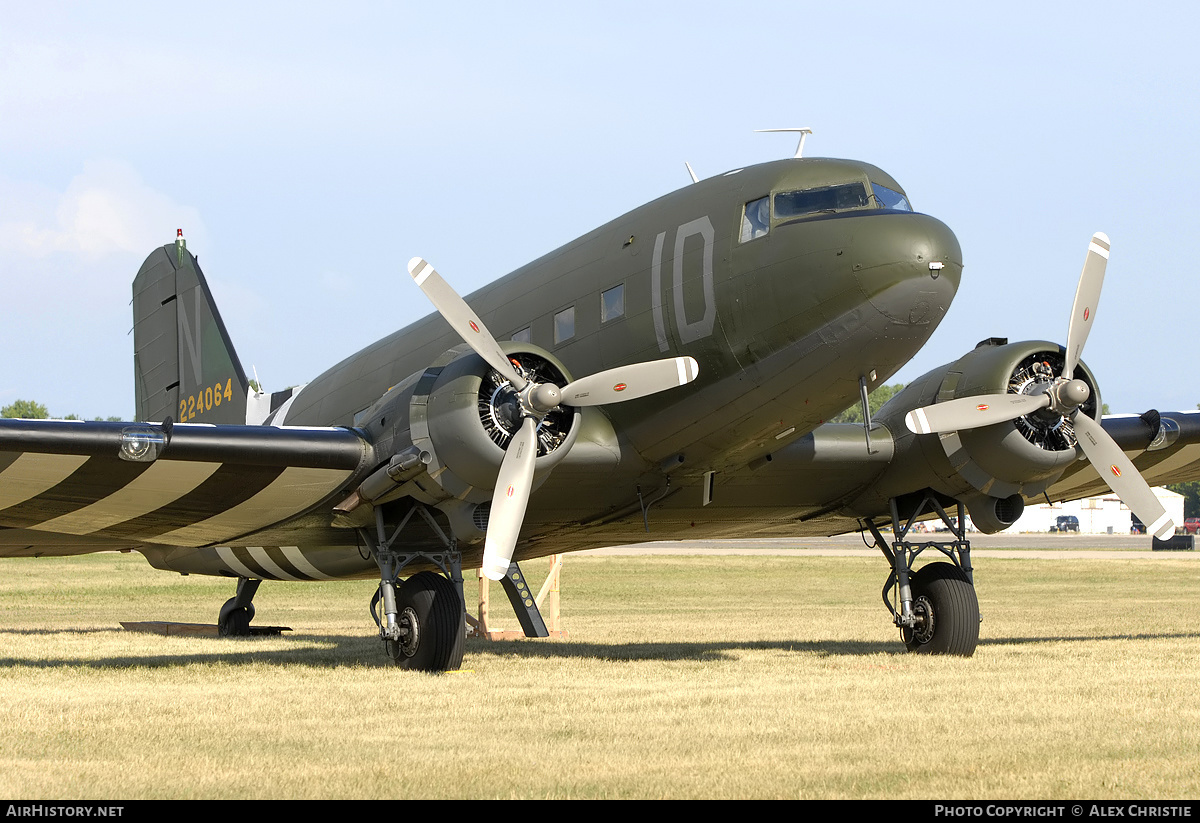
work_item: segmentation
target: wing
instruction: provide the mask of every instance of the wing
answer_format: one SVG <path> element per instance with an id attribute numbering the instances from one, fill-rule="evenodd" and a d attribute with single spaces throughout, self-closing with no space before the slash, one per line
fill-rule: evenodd
<path id="1" fill-rule="evenodd" d="M 0 555 L 63 555 L 142 545 L 201 546 L 225 542 L 287 521 L 312 510 L 352 488 L 370 460 L 370 445 L 356 431 L 336 428 L 285 428 L 227 425 L 176 425 L 165 429 L 144 424 L 0 419 Z"/>
<path id="2" fill-rule="evenodd" d="M 1101 425 L 1129 458 L 1149 485 L 1158 486 L 1200 479 L 1200 411 L 1159 413 L 1152 411 L 1139 416 L 1131 415 L 1108 416 L 1102 419 Z M 1047 489 L 1047 495 L 1054 501 L 1081 499 L 1105 492 L 1109 487 L 1089 463 L 1079 462 L 1069 467 L 1060 478 Z"/>
<path id="3" fill-rule="evenodd" d="M 871 446 L 867 448 L 862 425 L 826 424 L 751 466 L 751 470 L 720 489 L 721 506 L 734 506 L 743 517 L 737 535 L 803 535 L 834 534 L 857 529 L 864 518 L 890 518 L 890 499 L 903 499 L 933 488 L 948 500 L 958 497 L 973 503 L 984 497 L 969 486 L 948 460 L 943 466 L 937 459 L 943 444 L 915 436 L 904 427 L 902 410 L 871 429 Z M 1200 479 L 1200 412 L 1149 412 L 1142 414 L 1103 417 L 1102 426 L 1152 487 Z M 1086 460 L 1074 460 L 1042 491 L 1022 495 L 1028 503 L 1072 500 L 1103 493 L 1110 488 Z M 713 514 L 698 508 L 685 514 L 698 519 Z M 959 454 L 959 465 L 971 465 Z M 745 523 L 746 514 L 753 517 L 753 523 Z"/>

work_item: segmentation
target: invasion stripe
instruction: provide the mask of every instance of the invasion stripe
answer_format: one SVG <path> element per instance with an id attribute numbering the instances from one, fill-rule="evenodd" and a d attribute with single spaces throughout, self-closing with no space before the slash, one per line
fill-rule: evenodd
<path id="1" fill-rule="evenodd" d="M 280 467 L 225 464 L 193 490 L 174 501 L 151 512 L 97 532 L 101 536 L 124 538 L 136 536 L 147 539 L 205 520 L 249 499 L 271 484 L 285 469 Z"/>
<path id="2" fill-rule="evenodd" d="M 6 468 L 23 455 L 23 452 L 0 452 L 0 474 L 2 474 Z"/>
<path id="3" fill-rule="evenodd" d="M 256 493 L 242 501 L 213 513 L 207 518 L 156 536 L 153 541 L 184 546 L 199 546 L 228 541 L 299 514 L 340 489 L 351 473 L 343 470 L 296 467 L 285 468 L 274 481 L 258 489 Z"/>
<path id="4" fill-rule="evenodd" d="M 97 531 L 140 516 L 166 505 L 190 492 L 219 468 L 221 463 L 160 460 L 151 464 L 149 469 L 118 491 L 76 511 L 34 526 L 38 530 L 81 535 Z"/>
<path id="5" fill-rule="evenodd" d="M 0 473 L 0 511 L 16 505 L 45 492 L 63 481 L 88 460 L 87 455 L 71 455 L 24 453 L 10 463 L 7 470 Z"/>
<path id="6" fill-rule="evenodd" d="M 297 546 L 285 546 L 281 548 L 282 553 L 290 560 L 300 573 L 314 579 L 333 580 L 338 578 L 320 571 L 314 566 Z"/>
<path id="7" fill-rule="evenodd" d="M 266 579 L 280 579 L 280 575 L 271 565 L 261 562 L 266 557 L 262 552 L 262 547 L 244 547 L 233 547 L 233 552 L 245 565 L 260 570 L 255 576 Z"/>
<path id="8" fill-rule="evenodd" d="M 278 547 L 240 547 L 220 546 L 215 548 L 218 557 L 240 576 L 249 578 L 294 581 L 305 581 L 310 578 L 296 570 L 284 561 L 283 565 L 277 562 L 282 556 Z"/>
<path id="9" fill-rule="evenodd" d="M 271 547 L 248 547 L 251 556 L 260 563 L 262 567 L 273 574 L 278 578 L 287 580 L 300 581 L 307 579 L 297 574 L 295 569 L 290 566 L 282 556 L 277 548 Z"/>
<path id="10" fill-rule="evenodd" d="M 262 564 L 262 547 L 243 547 L 231 547 L 232 552 L 245 567 L 256 569 L 254 577 L 265 579 L 284 579 L 268 564 Z"/>
<path id="11" fill-rule="evenodd" d="M 218 546 L 215 550 L 219 558 L 223 561 L 236 573 L 240 576 L 253 579 L 259 579 L 264 576 L 258 571 L 253 570 L 242 563 L 241 558 L 236 550 L 230 547 L 224 546 Z"/>
<path id="12" fill-rule="evenodd" d="M 70 513 L 90 505 L 98 499 L 109 496 L 135 479 L 153 464 L 126 461 L 108 457 L 92 457 L 60 483 L 41 493 L 5 510 L 0 517 L 7 525 L 25 527 L 35 525 Z"/>
<path id="13" fill-rule="evenodd" d="M 290 575 L 293 579 L 306 581 L 312 579 L 309 575 L 291 562 L 281 547 L 273 546 L 271 547 L 264 547 L 264 550 L 272 561 L 282 570 Z"/>

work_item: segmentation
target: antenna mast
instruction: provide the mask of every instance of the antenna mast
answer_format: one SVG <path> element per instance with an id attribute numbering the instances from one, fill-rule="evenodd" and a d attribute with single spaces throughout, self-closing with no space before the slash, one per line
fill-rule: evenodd
<path id="1" fill-rule="evenodd" d="M 800 138 L 793 158 L 801 158 L 806 137 L 813 133 L 811 128 L 803 127 L 798 128 L 789 128 L 767 129 L 755 130 L 756 133 L 783 132 L 800 133 Z"/>

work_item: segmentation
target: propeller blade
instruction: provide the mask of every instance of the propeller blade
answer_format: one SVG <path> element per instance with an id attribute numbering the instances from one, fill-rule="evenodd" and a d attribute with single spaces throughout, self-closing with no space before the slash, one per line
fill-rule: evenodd
<path id="1" fill-rule="evenodd" d="M 419 257 L 413 257 L 408 264 L 408 272 L 440 314 L 469 346 L 494 369 L 507 379 L 519 392 L 529 382 L 518 373 L 482 321 L 468 305 L 428 262 Z"/>
<path id="2" fill-rule="evenodd" d="M 523 520 L 531 490 L 537 449 L 536 434 L 537 421 L 532 417 L 525 417 L 521 428 L 512 439 L 507 449 L 499 472 L 491 506 L 485 542 L 482 570 L 489 579 L 499 581 L 507 574 Z"/>
<path id="3" fill-rule="evenodd" d="M 575 380 L 561 389 L 561 404 L 578 407 L 603 405 L 634 399 L 687 384 L 698 376 L 698 363 L 693 357 L 678 357 L 623 366 L 603 371 Z"/>
<path id="4" fill-rule="evenodd" d="M 1051 401 L 1048 395 L 1003 394 L 999 395 L 979 395 L 942 402 L 910 411 L 905 418 L 906 426 L 915 434 L 940 433 L 981 427 L 1011 420 L 1049 406 Z"/>
<path id="5" fill-rule="evenodd" d="M 1078 362 L 1092 325 L 1104 278 L 1110 247 L 1109 237 L 1098 231 L 1091 240 L 1079 281 L 1069 323 L 1066 348 L 1066 356 L 1062 376 L 1068 379 L 1073 378 L 1073 371 Z"/>
<path id="6" fill-rule="evenodd" d="M 1134 465 L 1097 421 L 1082 413 L 1077 413 L 1074 419 L 1074 428 L 1078 438 L 1078 442 L 1088 460 L 1104 481 L 1147 527 L 1147 531 L 1160 539 L 1165 539 L 1174 533 L 1175 525 L 1163 506 Z"/>

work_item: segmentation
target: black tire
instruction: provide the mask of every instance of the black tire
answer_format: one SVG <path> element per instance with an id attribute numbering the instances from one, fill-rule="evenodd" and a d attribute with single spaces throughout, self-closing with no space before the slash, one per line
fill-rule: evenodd
<path id="1" fill-rule="evenodd" d="M 914 602 L 914 611 L 923 622 L 917 628 L 901 630 L 906 647 L 910 652 L 929 654 L 948 654 L 968 657 L 973 655 L 978 643 L 980 622 L 978 601 L 974 588 L 962 571 L 951 563 L 939 562 L 921 567 L 910 579 Z"/>
<path id="2" fill-rule="evenodd" d="M 400 621 L 414 630 L 414 635 L 397 644 L 388 643 L 387 653 L 401 668 L 429 672 L 455 670 L 461 667 L 465 643 L 465 615 L 457 590 L 453 583 L 441 575 L 426 571 L 410 577 L 401 584 L 396 597 Z"/>
<path id="3" fill-rule="evenodd" d="M 224 637 L 242 637 L 251 635 L 249 625 L 255 614 L 255 609 L 253 603 L 241 608 L 235 608 L 236 598 L 230 598 L 223 606 L 219 614 L 218 623 L 218 635 Z"/>

